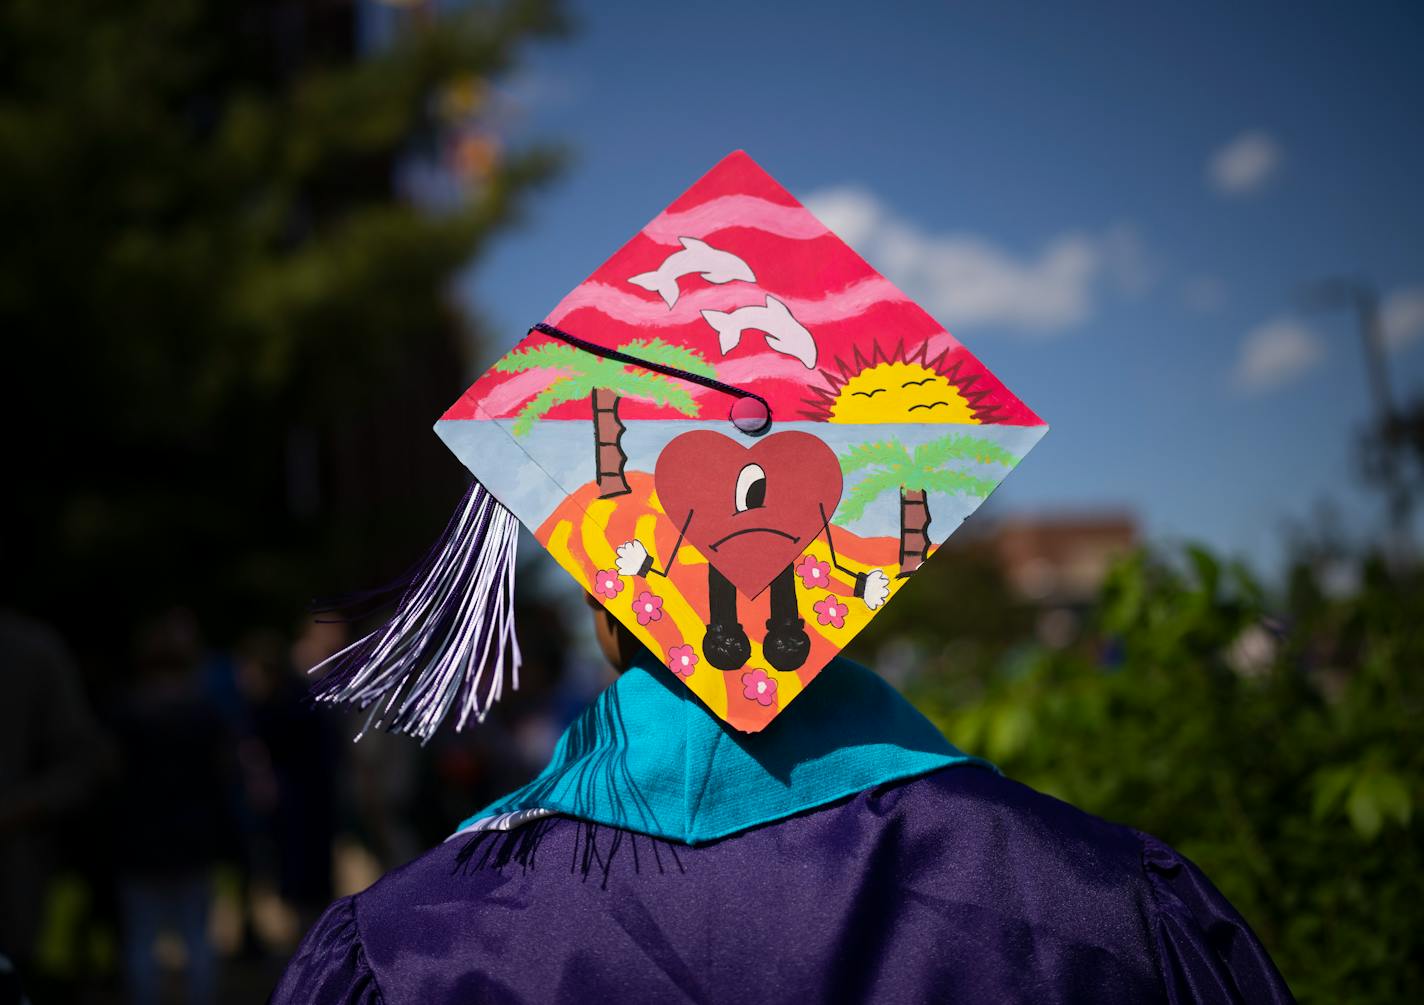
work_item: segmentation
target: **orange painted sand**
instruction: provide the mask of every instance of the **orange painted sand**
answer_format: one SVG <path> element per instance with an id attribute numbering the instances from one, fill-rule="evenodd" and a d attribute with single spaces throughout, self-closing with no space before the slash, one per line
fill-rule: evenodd
<path id="1" fill-rule="evenodd" d="M 853 579 L 831 567 L 829 587 L 806 588 L 797 578 L 797 606 L 813 645 L 805 664 L 799 671 L 776 672 L 763 660 L 760 637 L 769 614 L 767 589 L 755 598 L 739 597 L 739 617 L 751 640 L 751 656 L 744 668 L 723 672 L 713 667 L 700 655 L 707 611 L 707 561 L 685 542 L 675 558 L 669 554 L 677 539 L 677 528 L 665 517 L 656 497 L 651 474 L 627 471 L 631 493 L 611 499 L 598 499 L 596 485 L 591 482 L 566 499 L 535 532 L 536 537 L 587 592 L 593 593 L 596 573 L 615 569 L 616 547 L 636 538 L 647 547 L 656 568 L 665 569 L 673 558 L 668 576 L 618 576 L 623 588 L 614 598 L 594 594 L 653 652 L 666 662 L 671 648 L 691 644 L 699 662 L 684 681 L 713 712 L 739 730 L 752 733 L 763 729 L 875 615 L 853 593 Z M 858 572 L 879 568 L 890 578 L 890 598 L 907 582 L 897 577 L 899 539 L 892 537 L 863 538 L 833 525 L 836 552 L 842 566 Z M 764 706 L 744 694 L 743 676 L 762 669 L 777 687 L 773 702 Z M 831 594 L 848 609 L 841 628 L 820 624 L 813 605 Z M 639 625 L 633 603 L 645 591 L 661 599 L 661 619 Z M 803 552 L 830 566 L 830 550 L 822 534 Z"/>

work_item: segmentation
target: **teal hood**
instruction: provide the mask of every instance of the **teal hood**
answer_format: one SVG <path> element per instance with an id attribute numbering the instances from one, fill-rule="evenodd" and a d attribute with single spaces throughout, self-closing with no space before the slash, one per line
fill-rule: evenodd
<path id="1" fill-rule="evenodd" d="M 831 661 L 792 706 L 757 734 L 743 734 L 724 724 L 648 653 L 603 693 L 563 734 L 547 767 L 532 782 L 483 809 L 461 824 L 461 831 L 483 829 L 491 820 L 515 821 L 555 813 L 690 844 L 711 841 L 819 807 L 872 787 L 956 765 L 993 766 L 956 750 L 941 733 L 877 674 L 844 658 Z"/>

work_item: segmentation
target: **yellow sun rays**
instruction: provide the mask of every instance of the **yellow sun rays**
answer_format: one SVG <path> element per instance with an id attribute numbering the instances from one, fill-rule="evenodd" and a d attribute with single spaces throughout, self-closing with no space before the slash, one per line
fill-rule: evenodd
<path id="1" fill-rule="evenodd" d="M 975 424 L 979 422 L 969 402 L 944 375 L 918 362 L 893 361 L 878 363 L 851 376 L 841 388 L 830 406 L 829 421 L 835 423 L 946 423 Z"/>
<path id="2" fill-rule="evenodd" d="M 847 358 L 835 358 L 820 370 L 821 384 L 810 386 L 801 414 L 809 419 L 833 423 L 974 424 L 999 421 L 1000 408 L 992 401 L 990 382 L 984 380 L 986 373 L 971 356 L 946 350 L 931 358 L 927 341 L 909 349 L 902 343 L 887 345 L 877 342 L 870 345 L 867 351 L 855 346 Z"/>

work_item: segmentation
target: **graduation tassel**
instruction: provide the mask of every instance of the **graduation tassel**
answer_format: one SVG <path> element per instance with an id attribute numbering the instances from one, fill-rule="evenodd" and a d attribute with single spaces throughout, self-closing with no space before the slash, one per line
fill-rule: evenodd
<path id="1" fill-rule="evenodd" d="M 373 727 L 429 740 L 454 707 L 459 709 L 456 729 L 463 729 L 472 715 L 480 722 L 503 693 L 506 674 L 516 689 L 521 658 L 514 632 L 514 573 L 518 519 L 476 481 L 471 484 L 443 535 L 407 578 L 392 616 L 385 624 L 311 669 L 323 674 L 311 691 L 316 701 L 370 710 L 357 739 Z"/>

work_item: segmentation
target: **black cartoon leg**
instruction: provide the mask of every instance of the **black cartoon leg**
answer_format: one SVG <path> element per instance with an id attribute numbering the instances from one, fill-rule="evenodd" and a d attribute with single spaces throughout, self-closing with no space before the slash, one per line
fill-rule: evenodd
<path id="1" fill-rule="evenodd" d="M 711 665 L 720 670 L 735 670 L 744 666 L 750 656 L 750 643 L 743 627 L 738 621 L 736 588 L 709 562 L 708 581 L 709 613 L 707 629 L 702 645 L 703 654 Z"/>
<path id="2" fill-rule="evenodd" d="M 792 566 L 788 565 L 772 582 L 770 588 L 770 618 L 766 621 L 767 633 L 763 645 L 765 658 L 775 670 L 786 671 L 798 669 L 807 659 L 810 648 L 810 639 L 804 628 L 804 619 L 799 617 L 796 604 L 795 577 Z"/>

